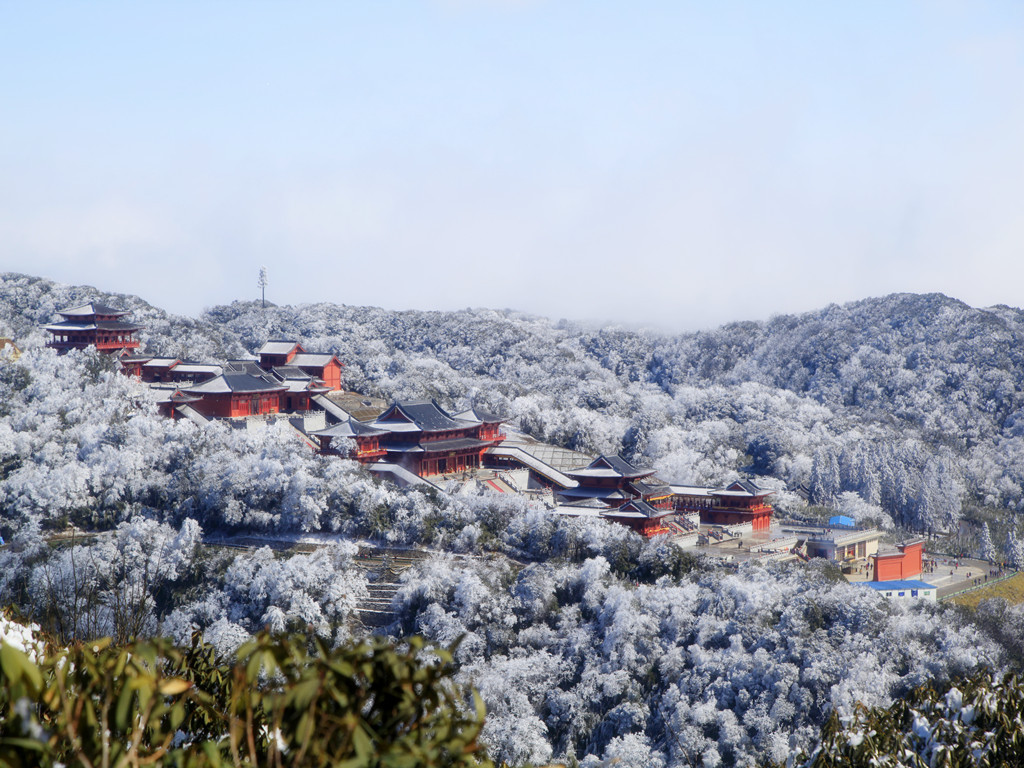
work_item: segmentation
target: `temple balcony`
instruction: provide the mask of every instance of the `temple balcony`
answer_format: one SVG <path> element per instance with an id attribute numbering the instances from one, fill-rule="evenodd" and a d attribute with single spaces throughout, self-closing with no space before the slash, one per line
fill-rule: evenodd
<path id="1" fill-rule="evenodd" d="M 131 349 L 138 348 L 141 344 L 135 340 L 126 340 L 122 341 L 97 341 L 94 346 L 101 351 L 110 351 L 122 349 Z"/>
<path id="2" fill-rule="evenodd" d="M 385 457 L 387 453 L 386 448 L 380 447 L 375 448 L 369 448 L 358 450 L 351 454 L 353 458 L 361 461 Z"/>

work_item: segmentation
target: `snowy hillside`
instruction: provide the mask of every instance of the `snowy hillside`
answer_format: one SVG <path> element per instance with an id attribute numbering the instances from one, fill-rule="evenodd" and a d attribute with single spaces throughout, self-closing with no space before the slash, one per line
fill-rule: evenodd
<path id="1" fill-rule="evenodd" d="M 819 564 L 723 569 L 599 519 L 555 518 L 520 495 L 403 490 L 379 481 L 354 462 L 315 454 L 282 424 L 242 429 L 218 421 L 203 427 L 158 416 L 150 391 L 116 371 L 112 359 L 89 350 L 56 356 L 39 328 L 61 307 L 96 298 L 132 309 L 149 351 L 215 361 L 247 354 L 270 337 L 287 337 L 340 354 L 349 388 L 386 397 L 435 397 L 450 407 L 478 404 L 547 441 L 584 451 L 621 452 L 670 481 L 715 483 L 752 473 L 767 487 L 808 489 L 813 500 L 893 528 L 955 532 L 957 520 L 988 521 L 1012 533 L 1024 481 L 1022 313 L 1011 309 L 976 310 L 942 296 L 896 296 L 708 332 L 673 336 L 616 328 L 592 329 L 491 309 L 436 314 L 329 305 L 262 308 L 251 302 L 213 308 L 197 319 L 172 317 L 138 299 L 16 275 L 0 276 L 0 334 L 12 334 L 24 353 L 0 364 L 0 592 L 1 597 L 64 642 L 107 633 L 119 641 L 160 632 L 185 643 L 196 628 L 225 653 L 261 629 L 307 632 L 335 642 L 363 631 L 357 609 L 375 587 L 352 542 L 430 548 L 396 580 L 393 623 L 380 631 L 399 639 L 415 632 L 444 645 L 460 638 L 457 679 L 478 687 L 490 713 L 484 735 L 495 759 L 517 762 L 620 757 L 624 766 L 744 765 L 811 747 L 830 713 L 850 714 L 858 701 L 883 707 L 913 686 L 985 669 L 1018 669 L 1024 611 L 1003 605 L 968 613 L 943 604 L 892 605 Z M 318 536 L 331 543 L 312 552 L 236 551 L 210 545 L 210 536 Z M 796 491 L 776 496 L 790 511 L 814 515 Z M 975 546 L 969 526 L 947 545 Z"/>

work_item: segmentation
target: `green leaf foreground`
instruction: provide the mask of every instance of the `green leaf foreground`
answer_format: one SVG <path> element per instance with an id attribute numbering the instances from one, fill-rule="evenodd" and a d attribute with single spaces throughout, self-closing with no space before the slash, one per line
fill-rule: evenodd
<path id="1" fill-rule="evenodd" d="M 27 768 L 31 766 L 174 766 L 185 768 L 212 766 L 321 766 L 409 768 L 413 766 L 494 766 L 477 740 L 485 717 L 481 698 L 452 684 L 452 657 L 448 651 L 427 648 L 419 637 L 398 648 L 380 638 L 334 648 L 304 637 L 272 638 L 263 634 L 242 647 L 233 661 L 224 661 L 196 637 L 186 650 L 161 639 L 118 647 L 104 641 L 53 649 L 38 664 L 12 645 L 0 644 L 0 768 Z"/>

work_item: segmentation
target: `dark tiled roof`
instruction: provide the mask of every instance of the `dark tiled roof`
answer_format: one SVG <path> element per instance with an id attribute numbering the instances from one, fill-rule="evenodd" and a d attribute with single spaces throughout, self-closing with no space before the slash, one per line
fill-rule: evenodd
<path id="1" fill-rule="evenodd" d="M 387 434 L 384 430 L 380 430 L 367 425 L 350 418 L 350 419 L 341 423 L 326 429 L 311 433 L 318 436 L 339 437 L 373 436 L 376 435 Z"/>
<path id="2" fill-rule="evenodd" d="M 207 381 L 185 389 L 186 392 L 203 394 L 236 393 L 279 392 L 286 388 L 279 384 L 273 383 L 262 377 L 238 373 L 226 373 Z"/>
<path id="3" fill-rule="evenodd" d="M 446 440 L 419 442 L 425 452 L 431 453 L 457 451 L 472 448 L 480 448 L 491 444 L 491 443 L 472 438 L 455 438 Z"/>
<path id="4" fill-rule="evenodd" d="M 407 421 L 414 424 L 423 431 L 440 431 L 464 428 L 468 426 L 466 422 L 457 421 L 434 401 L 410 401 L 395 403 L 377 419 L 378 422 L 395 421 Z"/>
<path id="5" fill-rule="evenodd" d="M 223 366 L 226 373 L 245 373 L 255 376 L 260 376 L 266 372 L 260 367 L 256 361 L 248 360 L 229 360 Z"/>
<path id="6" fill-rule="evenodd" d="M 475 406 L 465 411 L 455 414 L 454 418 L 469 421 L 483 423 L 499 423 L 505 421 L 505 419 Z"/>
<path id="7" fill-rule="evenodd" d="M 767 495 L 773 492 L 762 489 L 752 482 L 748 480 L 740 480 L 732 483 L 725 489 L 729 491 L 743 491 L 753 496 L 762 495 Z"/>
<path id="8" fill-rule="evenodd" d="M 600 472 L 605 472 L 609 474 L 629 478 L 638 478 L 653 474 L 653 470 L 647 469 L 639 469 L 618 456 L 600 455 L 586 467 L 568 471 L 567 474 L 574 476 L 578 474 L 582 476 L 595 476 Z"/>
<path id="9" fill-rule="evenodd" d="M 312 380 L 311 375 L 303 371 L 299 368 L 293 365 L 286 366 L 277 366 L 272 369 L 273 374 L 278 378 L 282 380 Z"/>
<path id="10" fill-rule="evenodd" d="M 640 496 L 667 496 L 672 495 L 672 489 L 666 484 L 662 483 L 655 478 L 653 482 L 635 481 L 629 484 Z"/>
<path id="11" fill-rule="evenodd" d="M 278 384 L 268 381 L 265 378 L 248 374 L 224 374 L 223 378 L 227 381 L 233 392 L 253 392 L 279 390 L 283 388 Z"/>
<path id="12" fill-rule="evenodd" d="M 616 512 L 627 513 L 631 512 L 636 513 L 648 518 L 662 517 L 671 514 L 671 510 L 660 510 L 645 501 L 635 499 L 627 502 L 617 509 L 605 513 L 605 516 L 614 517 Z"/>

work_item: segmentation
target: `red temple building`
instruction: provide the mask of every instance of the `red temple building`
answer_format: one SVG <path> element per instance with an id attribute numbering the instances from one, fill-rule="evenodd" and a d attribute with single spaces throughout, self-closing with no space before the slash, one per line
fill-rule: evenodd
<path id="1" fill-rule="evenodd" d="M 331 390 L 341 390 L 341 372 L 343 365 L 333 353 L 308 353 L 298 342 L 290 340 L 269 340 L 256 352 L 260 357 L 259 366 L 268 372 L 278 367 L 289 366 L 297 368 L 309 375 L 321 380 Z"/>
<path id="2" fill-rule="evenodd" d="M 351 418 L 332 427 L 313 433 L 320 440 L 320 453 L 328 455 L 338 455 L 355 459 L 363 463 L 372 463 L 386 458 L 387 452 L 381 445 L 380 437 L 389 433 Z M 350 440 L 349 446 L 339 450 L 337 440 Z"/>
<path id="3" fill-rule="evenodd" d="M 678 511 L 699 511 L 701 523 L 712 525 L 734 525 L 750 522 L 754 531 L 767 530 L 770 526 L 773 510 L 766 498 L 774 492 L 760 488 L 750 481 L 744 480 L 734 482 L 724 489 L 714 489 L 694 487 L 673 487 L 673 505 Z"/>
<path id="4" fill-rule="evenodd" d="M 639 534 L 649 537 L 673 532 L 666 524 L 667 518 L 674 514 L 673 510 L 655 507 L 641 499 L 633 499 L 620 506 L 602 513 L 602 517 L 627 526 Z"/>
<path id="5" fill-rule="evenodd" d="M 281 412 L 281 395 L 289 389 L 285 385 L 271 382 L 265 378 L 247 374 L 227 373 L 198 384 L 182 388 L 181 392 L 186 395 L 199 396 L 201 399 L 191 404 L 193 408 L 206 417 L 243 417 L 259 415 L 275 414 Z"/>
<path id="6" fill-rule="evenodd" d="M 322 452 L 333 452 L 330 440 L 341 437 L 352 439 L 356 445 L 355 452 L 347 455 L 367 463 L 384 458 L 387 462 L 397 464 L 422 477 L 439 474 L 464 471 L 480 467 L 484 452 L 504 440 L 505 436 L 500 429 L 501 419 L 476 408 L 453 416 L 432 401 L 396 402 L 372 422 L 362 423 L 352 420 L 314 434 L 321 439 Z"/>
<path id="7" fill-rule="evenodd" d="M 286 387 L 286 391 L 282 395 L 282 410 L 293 412 L 307 411 L 313 409 L 312 400 L 316 395 L 324 395 L 333 390 L 324 381 L 307 373 L 298 367 L 292 366 L 280 366 L 272 369 L 270 376 Z"/>
<path id="8" fill-rule="evenodd" d="M 73 349 L 83 349 L 91 346 L 103 352 L 112 352 L 139 348 L 139 342 L 133 338 L 133 333 L 139 330 L 139 326 L 121 319 L 130 312 L 96 303 L 89 304 L 57 311 L 65 319 L 60 322 L 46 326 L 45 330 L 54 335 L 47 345 L 63 353 Z"/>
<path id="9" fill-rule="evenodd" d="M 576 486 L 559 490 L 558 495 L 566 502 L 596 501 L 611 507 L 619 507 L 629 501 L 636 499 L 658 508 L 672 510 L 672 492 L 670 487 L 651 477 L 654 473 L 654 469 L 639 469 L 620 457 L 601 455 L 585 467 L 564 472 L 567 476 L 576 482 Z"/>
<path id="10" fill-rule="evenodd" d="M 671 488 L 652 476 L 655 470 L 638 468 L 618 456 L 600 455 L 585 467 L 565 471 L 565 475 L 575 484 L 556 491 L 562 503 L 559 508 L 560 514 L 577 515 L 595 515 L 626 526 L 647 537 L 672 532 L 667 523 L 676 512 L 672 507 L 672 493 Z"/>

